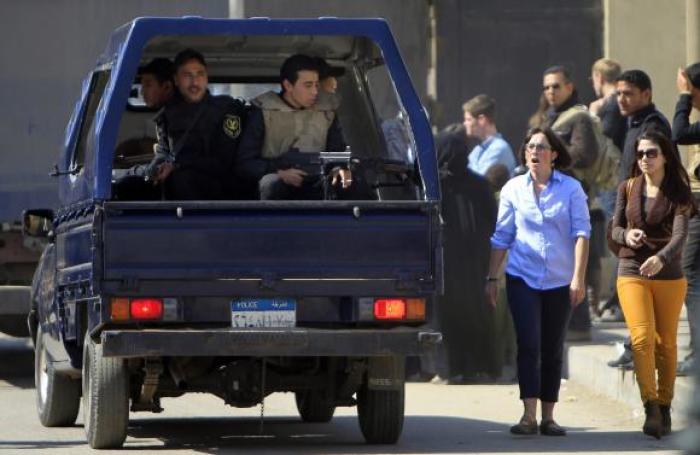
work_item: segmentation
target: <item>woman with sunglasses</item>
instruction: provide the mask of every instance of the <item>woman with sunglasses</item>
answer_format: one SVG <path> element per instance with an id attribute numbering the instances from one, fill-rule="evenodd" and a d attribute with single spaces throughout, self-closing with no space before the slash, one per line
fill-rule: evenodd
<path id="1" fill-rule="evenodd" d="M 643 428 L 644 433 L 658 438 L 671 432 L 670 406 L 672 401 L 676 374 L 677 350 L 676 340 L 679 316 L 686 293 L 687 283 L 681 268 L 681 253 L 687 234 L 688 220 L 697 210 L 691 193 L 688 176 L 681 164 L 676 148 L 666 136 L 655 130 L 649 130 L 641 134 L 635 143 L 636 161 L 630 169 L 630 178 L 619 185 L 612 228 L 612 239 L 620 245 L 617 287 L 620 302 L 631 337 L 635 371 L 646 416 Z"/>
<path id="2" fill-rule="evenodd" d="M 521 148 L 521 162 L 526 164 L 529 172 L 509 180 L 501 190 L 497 223 L 491 241 L 492 249 L 486 286 L 487 298 L 491 305 L 496 306 L 498 275 L 508 250 L 506 271 L 506 293 L 517 335 L 517 362 L 520 397 L 524 406 L 523 418 L 509 430 L 515 435 L 531 435 L 539 432 L 536 417 L 538 399 L 541 403 L 542 418 L 539 428 L 541 434 L 549 436 L 564 436 L 567 432 L 555 422 L 553 412 L 558 396 L 561 379 L 564 340 L 569 317 L 573 308 L 583 300 L 590 225 L 586 196 L 579 182 L 558 170 L 570 166 L 571 159 L 565 146 L 549 128 L 534 128 L 528 132 Z"/>

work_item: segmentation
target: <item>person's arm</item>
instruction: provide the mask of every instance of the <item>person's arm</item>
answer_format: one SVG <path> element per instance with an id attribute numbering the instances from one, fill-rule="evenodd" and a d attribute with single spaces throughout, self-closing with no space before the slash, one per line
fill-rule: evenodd
<path id="1" fill-rule="evenodd" d="M 584 112 L 577 116 L 577 120 L 573 122 L 570 143 L 568 150 L 572 160 L 572 168 L 583 169 L 592 166 L 595 162 L 599 153 L 597 141 L 592 120 L 587 116 L 590 115 Z"/>
<path id="2" fill-rule="evenodd" d="M 589 239 L 584 237 L 578 237 L 575 244 L 575 260 L 574 271 L 570 287 L 570 302 L 572 306 L 576 306 L 583 301 L 586 292 L 585 279 L 585 274 L 588 260 L 589 246 Z"/>
<path id="3" fill-rule="evenodd" d="M 574 253 L 574 270 L 570 285 L 570 302 L 572 306 L 578 305 L 583 299 L 586 287 L 585 282 L 585 273 L 588 260 L 589 240 L 591 232 L 590 215 L 588 208 L 587 197 L 581 186 L 577 182 L 576 187 L 571 196 L 569 207 L 571 221 L 571 237 L 576 239 Z"/>
<path id="4" fill-rule="evenodd" d="M 672 128 L 672 140 L 678 144 L 685 145 L 700 143 L 700 122 L 690 123 L 689 120 L 692 108 L 692 103 L 691 94 L 680 94 L 674 113 Z"/>
<path id="5" fill-rule="evenodd" d="M 618 187 L 615 207 L 613 219 L 611 236 L 613 240 L 621 245 L 626 245 L 625 238 L 627 222 L 625 213 L 627 196 L 626 193 L 627 182 L 625 179 Z"/>
<path id="6" fill-rule="evenodd" d="M 498 278 L 507 250 L 504 249 L 492 248 L 490 256 L 489 268 L 489 272 L 486 279 L 485 290 L 487 301 L 491 306 L 496 307 L 498 290 Z"/>
<path id="7" fill-rule="evenodd" d="M 674 258 L 679 256 L 684 246 L 687 237 L 689 220 L 688 216 L 678 211 L 675 215 L 673 221 L 671 237 L 668 243 L 655 254 L 657 255 L 664 265 L 670 262 Z"/>
<path id="8" fill-rule="evenodd" d="M 507 184 L 503 188 L 500 196 L 498 212 L 494 233 L 491 238 L 491 252 L 488 273 L 486 278 L 485 291 L 487 300 L 492 306 L 496 306 L 497 296 L 497 278 L 500 273 L 502 264 L 507 251 L 515 240 L 516 229 L 515 222 L 515 209 L 511 196 L 512 187 Z"/>
<path id="9" fill-rule="evenodd" d="M 265 128 L 262 110 L 258 108 L 253 108 L 250 112 L 240 141 L 234 167 L 236 175 L 247 180 L 258 181 L 266 174 L 270 172 L 268 163 L 261 157 L 261 153 L 264 142 Z"/>

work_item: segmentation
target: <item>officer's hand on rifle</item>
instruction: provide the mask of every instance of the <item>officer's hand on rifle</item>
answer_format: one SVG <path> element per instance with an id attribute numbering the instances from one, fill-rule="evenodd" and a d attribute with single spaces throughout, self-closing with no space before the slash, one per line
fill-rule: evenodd
<path id="1" fill-rule="evenodd" d="M 336 185 L 341 182 L 341 188 L 346 189 L 350 187 L 352 183 L 352 173 L 350 170 L 336 167 L 331 171 L 332 179 L 332 185 Z"/>
<path id="2" fill-rule="evenodd" d="M 278 170 L 277 173 L 284 183 L 296 187 L 301 187 L 304 179 L 308 174 L 304 171 L 299 169 L 293 168 L 282 170 Z"/>
<path id="3" fill-rule="evenodd" d="M 157 170 L 153 179 L 154 185 L 163 182 L 171 174 L 175 167 L 174 163 L 170 162 L 171 161 L 166 161 L 158 166 Z"/>

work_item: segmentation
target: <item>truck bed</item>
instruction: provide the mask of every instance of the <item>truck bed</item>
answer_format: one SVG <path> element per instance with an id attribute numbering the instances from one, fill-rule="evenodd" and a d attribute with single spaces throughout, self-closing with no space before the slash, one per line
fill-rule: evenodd
<path id="1" fill-rule="evenodd" d="M 282 292 L 311 295 L 365 295 L 383 290 L 392 294 L 435 292 L 437 279 L 432 275 L 438 243 L 437 208 L 432 202 L 412 201 L 393 202 L 365 201 L 303 201 L 293 202 L 248 201 L 240 202 L 105 202 L 101 218 L 101 242 L 104 247 L 101 274 L 103 286 L 112 292 L 128 289 L 147 294 L 167 286 L 181 295 L 202 294 L 201 282 L 207 282 L 207 295 L 263 295 Z"/>

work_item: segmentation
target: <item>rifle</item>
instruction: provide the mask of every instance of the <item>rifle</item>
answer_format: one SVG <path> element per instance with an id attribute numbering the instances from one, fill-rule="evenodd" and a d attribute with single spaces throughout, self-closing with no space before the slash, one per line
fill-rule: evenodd
<path id="1" fill-rule="evenodd" d="M 327 176 L 331 170 L 336 167 L 342 167 L 351 168 L 356 166 L 360 161 L 356 158 L 352 158 L 349 148 L 342 152 L 325 152 L 315 153 L 301 152 L 297 150 L 291 150 L 276 160 L 278 169 L 286 169 L 293 168 L 302 170 L 308 174 L 310 178 L 313 177 Z"/>

